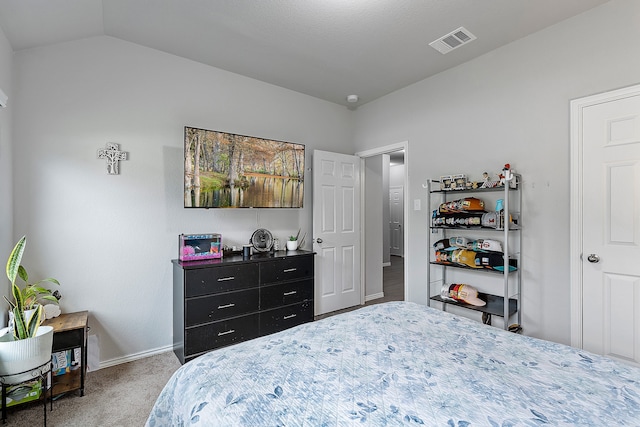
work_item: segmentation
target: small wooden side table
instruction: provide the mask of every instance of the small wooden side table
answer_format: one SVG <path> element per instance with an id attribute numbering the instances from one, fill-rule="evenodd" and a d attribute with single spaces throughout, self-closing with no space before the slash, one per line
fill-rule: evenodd
<path id="1" fill-rule="evenodd" d="M 58 376 L 52 376 L 51 389 L 51 395 L 53 396 L 71 391 L 80 390 L 80 395 L 84 397 L 84 391 L 87 363 L 88 310 L 79 312 L 66 313 L 54 318 L 47 320 L 42 324 L 52 326 L 54 334 L 53 339 L 53 353 L 81 348 L 81 364 L 80 368 Z"/>

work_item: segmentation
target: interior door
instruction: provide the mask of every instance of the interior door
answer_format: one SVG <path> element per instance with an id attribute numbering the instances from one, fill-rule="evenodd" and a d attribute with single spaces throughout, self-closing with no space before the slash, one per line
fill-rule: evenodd
<path id="1" fill-rule="evenodd" d="M 315 150 L 313 156 L 313 228 L 315 259 L 315 314 L 318 315 L 361 304 L 360 194 L 360 157 Z"/>
<path id="2" fill-rule="evenodd" d="M 583 172 L 582 276 L 583 280 L 583 349 L 634 363 L 640 363 L 640 94 L 629 97 L 602 102 L 582 108 Z"/>
<path id="3" fill-rule="evenodd" d="M 404 255 L 403 251 L 404 247 L 403 236 L 404 234 L 403 229 L 404 207 L 403 187 L 401 186 L 390 187 L 389 203 L 390 207 L 390 255 L 402 256 Z"/>

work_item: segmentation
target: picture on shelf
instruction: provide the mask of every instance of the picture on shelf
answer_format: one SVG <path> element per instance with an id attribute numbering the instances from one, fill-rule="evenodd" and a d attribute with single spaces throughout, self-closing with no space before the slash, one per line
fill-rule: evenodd
<path id="1" fill-rule="evenodd" d="M 184 128 L 184 208 L 301 208 L 303 204 L 305 149 L 303 144 L 293 143 L 189 127 Z"/>

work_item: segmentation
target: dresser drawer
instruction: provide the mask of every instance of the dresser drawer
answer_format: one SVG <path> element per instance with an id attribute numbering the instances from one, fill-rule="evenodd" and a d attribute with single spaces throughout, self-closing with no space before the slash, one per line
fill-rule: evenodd
<path id="1" fill-rule="evenodd" d="M 288 280 L 293 280 L 302 278 L 313 277 L 314 273 L 314 265 L 312 256 L 302 256 L 298 257 L 292 257 L 260 263 L 260 284 L 266 284 Z"/>
<path id="2" fill-rule="evenodd" d="M 186 309 L 185 322 L 187 327 L 203 323 L 205 323 L 256 311 L 256 313 L 259 309 L 259 288 L 252 289 L 193 298 L 186 300 Z"/>
<path id="3" fill-rule="evenodd" d="M 184 345 L 185 355 L 190 355 L 210 350 L 237 342 L 255 338 L 259 335 L 259 313 L 248 315 L 220 321 L 209 324 L 188 328 L 185 331 L 185 341 Z"/>
<path id="4" fill-rule="evenodd" d="M 260 315 L 261 335 L 268 335 L 295 326 L 308 322 L 313 320 L 313 301 L 307 301 L 302 303 L 285 307 L 261 312 Z"/>
<path id="5" fill-rule="evenodd" d="M 313 279 L 293 282 L 287 282 L 275 285 L 263 286 L 260 289 L 260 306 L 261 310 L 265 310 L 278 307 L 297 303 L 313 299 L 314 290 Z"/>
<path id="6" fill-rule="evenodd" d="M 247 288 L 258 286 L 259 270 L 258 264 L 241 264 L 233 266 L 213 267 L 189 270 L 185 270 L 185 298 Z"/>

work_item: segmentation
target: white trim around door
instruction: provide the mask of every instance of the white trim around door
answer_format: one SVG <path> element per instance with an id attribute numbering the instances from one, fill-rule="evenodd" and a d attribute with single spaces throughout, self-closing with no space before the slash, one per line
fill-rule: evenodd
<path id="1" fill-rule="evenodd" d="M 584 189 L 582 180 L 583 172 L 583 110 L 588 107 L 599 104 L 633 96 L 640 95 L 640 84 L 576 99 L 570 102 L 570 175 L 571 179 L 570 190 L 570 277 L 571 291 L 570 295 L 571 301 L 571 346 L 578 348 L 583 348 L 583 286 L 582 268 L 583 228 L 583 193 Z"/>
<path id="2" fill-rule="evenodd" d="M 355 153 L 355 155 L 361 158 L 361 185 L 363 189 L 365 185 L 365 179 L 364 175 L 365 167 L 364 162 L 366 158 L 398 151 L 404 150 L 405 165 L 404 170 L 404 185 L 405 189 L 409 189 L 408 158 L 408 141 L 404 141 L 398 143 L 392 144 Z M 409 300 L 408 274 L 407 273 L 410 255 L 406 249 L 409 233 L 409 226 L 408 215 L 409 211 L 407 203 L 409 199 L 405 193 L 404 202 L 404 243 L 405 247 L 404 254 L 404 295 L 405 301 Z M 366 238 L 365 233 L 361 233 L 361 260 L 362 301 L 363 305 L 365 302 L 365 291 L 364 287 L 365 269 L 365 250 L 366 246 L 365 242 Z M 364 190 L 361 193 L 361 224 L 365 224 L 365 209 Z"/>

